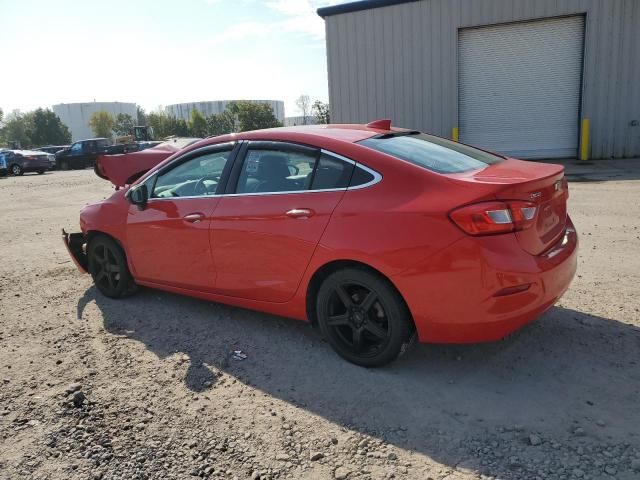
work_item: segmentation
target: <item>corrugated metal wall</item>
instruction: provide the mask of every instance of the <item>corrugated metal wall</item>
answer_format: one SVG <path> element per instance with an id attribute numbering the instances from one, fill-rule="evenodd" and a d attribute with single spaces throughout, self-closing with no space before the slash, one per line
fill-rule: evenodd
<path id="1" fill-rule="evenodd" d="M 640 126 L 632 126 L 631 122 L 640 118 L 640 0 L 423 0 L 414 2 L 326 17 L 329 88 L 332 122 L 365 122 L 378 118 L 391 117 L 395 125 L 423 130 L 450 137 L 452 128 L 458 124 L 457 55 L 458 29 L 462 28 L 577 14 L 586 14 L 586 31 L 582 107 L 582 116 L 591 119 L 591 158 L 640 157 Z"/>

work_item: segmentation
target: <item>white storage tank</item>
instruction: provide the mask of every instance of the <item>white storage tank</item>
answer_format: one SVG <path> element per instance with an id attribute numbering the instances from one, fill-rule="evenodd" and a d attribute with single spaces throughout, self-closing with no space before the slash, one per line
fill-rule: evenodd
<path id="1" fill-rule="evenodd" d="M 135 103 L 117 102 L 86 102 L 82 103 L 65 103 L 53 105 L 53 111 L 70 130 L 72 135 L 72 141 L 86 139 L 96 137 L 89 125 L 90 118 L 93 113 L 99 111 L 107 111 L 114 117 L 121 113 L 130 115 L 135 121 L 137 117 L 137 107 Z"/>
<path id="2" fill-rule="evenodd" d="M 196 110 L 205 116 L 222 113 L 230 102 L 236 102 L 265 103 L 272 107 L 275 116 L 280 122 L 284 122 L 285 117 L 284 110 L 284 101 L 278 100 L 217 100 L 215 101 L 206 101 L 175 104 L 165 106 L 165 113 L 170 116 L 173 116 L 179 119 L 189 120 L 192 110 Z"/>

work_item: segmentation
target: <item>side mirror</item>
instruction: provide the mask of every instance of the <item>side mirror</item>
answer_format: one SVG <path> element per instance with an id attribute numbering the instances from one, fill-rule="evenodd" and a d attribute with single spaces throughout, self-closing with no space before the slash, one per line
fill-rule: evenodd
<path id="1" fill-rule="evenodd" d="M 146 184 L 141 184 L 133 187 L 127 192 L 127 197 L 131 204 L 137 205 L 140 210 L 143 210 L 146 205 L 148 198 L 148 190 Z"/>

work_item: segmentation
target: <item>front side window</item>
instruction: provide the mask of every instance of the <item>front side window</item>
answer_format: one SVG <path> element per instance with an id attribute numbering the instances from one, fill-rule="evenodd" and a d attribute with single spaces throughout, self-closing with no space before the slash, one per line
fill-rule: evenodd
<path id="1" fill-rule="evenodd" d="M 79 153 L 81 150 L 81 143 L 79 142 L 74 144 L 73 144 L 71 148 L 71 152 L 75 153 Z"/>
<path id="2" fill-rule="evenodd" d="M 155 183 L 151 198 L 164 198 L 210 196 L 216 193 L 222 174 L 231 154 L 231 149 L 222 151 L 212 152 L 187 160 L 173 168 L 159 175 Z"/>
<path id="3" fill-rule="evenodd" d="M 408 134 L 401 133 L 370 138 L 360 141 L 360 144 L 381 152 L 410 162 L 438 173 L 457 173 L 485 168 L 489 165 L 502 161 L 504 158 L 462 144 L 428 134 L 412 132 Z"/>
<path id="4" fill-rule="evenodd" d="M 264 193 L 291 192 L 308 190 L 317 158 L 317 154 L 313 152 L 287 151 L 264 149 L 253 149 L 249 148 L 245 157 L 237 184 L 236 193 Z"/>

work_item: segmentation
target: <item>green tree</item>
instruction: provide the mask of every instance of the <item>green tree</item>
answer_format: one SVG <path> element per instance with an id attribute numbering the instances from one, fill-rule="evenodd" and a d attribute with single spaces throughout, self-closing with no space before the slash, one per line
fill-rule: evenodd
<path id="1" fill-rule="evenodd" d="M 167 136 L 166 127 L 166 115 L 162 112 L 152 112 L 146 115 L 146 125 L 152 127 L 157 138 L 163 138 Z"/>
<path id="2" fill-rule="evenodd" d="M 237 124 L 239 131 L 245 131 L 278 127 L 283 126 L 274 115 L 272 107 L 266 103 L 257 103 L 242 101 L 230 103 L 227 107 L 232 114 L 237 118 Z"/>
<path id="3" fill-rule="evenodd" d="M 27 131 L 31 146 L 58 145 L 67 144 L 71 142 L 71 134 L 68 128 L 55 113 L 48 109 L 40 108 L 26 115 L 27 119 Z"/>
<path id="4" fill-rule="evenodd" d="M 89 125 L 96 137 L 110 137 L 114 126 L 114 119 L 112 115 L 106 111 L 102 110 L 93 113 L 90 118 Z"/>
<path id="5" fill-rule="evenodd" d="M 190 135 L 196 137 L 206 137 L 208 128 L 207 121 L 205 117 L 196 109 L 192 109 L 191 112 L 190 119 L 188 127 L 189 127 Z"/>
<path id="6" fill-rule="evenodd" d="M 303 125 L 309 124 L 309 118 L 311 114 L 311 98 L 307 95 L 302 95 L 295 100 L 296 105 L 302 114 L 303 120 Z"/>
<path id="7" fill-rule="evenodd" d="M 312 109 L 313 115 L 315 116 L 319 124 L 330 124 L 330 113 L 329 104 L 318 100 L 313 104 Z"/>
<path id="8" fill-rule="evenodd" d="M 116 136 L 120 136 L 131 135 L 134 124 L 134 120 L 129 114 L 123 113 L 118 113 L 114 120 L 113 128 L 113 132 Z"/>
<path id="9" fill-rule="evenodd" d="M 167 136 L 173 135 L 179 137 L 186 137 L 190 136 L 190 131 L 189 126 L 184 119 L 179 119 L 173 116 L 166 116 L 166 122 Z"/>
<path id="10" fill-rule="evenodd" d="M 146 125 L 146 114 L 145 110 L 141 107 L 137 105 L 136 119 L 137 125 L 144 126 Z"/>
<path id="11" fill-rule="evenodd" d="M 24 148 L 31 143 L 29 135 L 29 128 L 30 116 L 22 114 L 16 110 L 7 115 L 2 134 L 2 141 L 7 144 L 15 148 Z"/>
<path id="12" fill-rule="evenodd" d="M 0 108 L 0 125 L 2 124 L 2 120 L 3 120 L 4 113 L 2 108 Z"/>
<path id="13" fill-rule="evenodd" d="M 226 110 L 218 114 L 213 114 L 207 117 L 207 131 L 208 135 L 213 135 L 215 136 L 227 134 L 236 131 L 236 122 L 234 114 L 230 110 Z"/>

